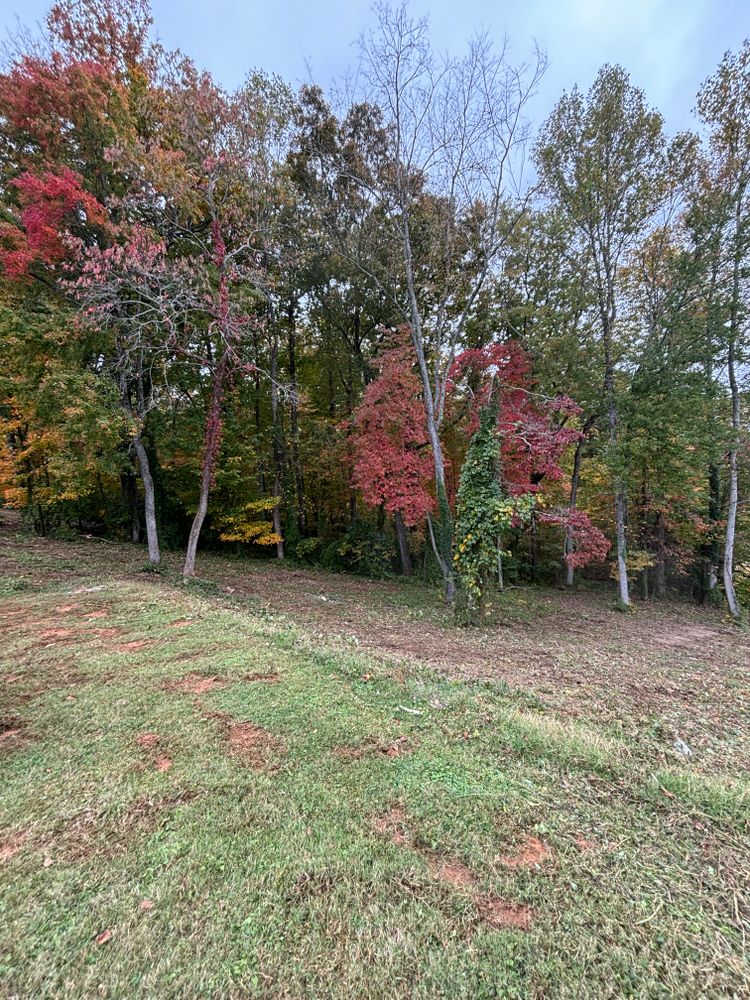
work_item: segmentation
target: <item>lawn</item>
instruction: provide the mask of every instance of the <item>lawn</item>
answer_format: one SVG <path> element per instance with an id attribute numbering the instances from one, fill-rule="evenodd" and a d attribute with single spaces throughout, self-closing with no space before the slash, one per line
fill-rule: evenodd
<path id="1" fill-rule="evenodd" d="M 161 576 L 139 574 L 133 547 L 91 542 L 56 543 L 27 538 L 6 528 L 0 587 L 3 658 L 0 751 L 0 993 L 3 997 L 322 998 L 740 997 L 749 995 L 750 782 L 747 775 L 747 635 L 678 604 L 623 617 L 602 596 L 516 591 L 497 610 L 493 628 L 455 636 L 433 593 L 417 586 L 362 581 L 239 561 L 203 560 L 204 582 L 185 589 L 169 565 Z M 673 746 L 677 729 L 694 750 L 687 760 Z M 565 601 L 578 611 L 565 625 Z"/>

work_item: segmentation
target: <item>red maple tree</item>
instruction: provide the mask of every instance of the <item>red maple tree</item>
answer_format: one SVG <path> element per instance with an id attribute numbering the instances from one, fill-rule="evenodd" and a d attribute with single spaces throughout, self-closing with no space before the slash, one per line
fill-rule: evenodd
<path id="1" fill-rule="evenodd" d="M 413 351 L 407 327 L 400 327 L 391 335 L 387 348 L 374 363 L 379 374 L 366 388 L 363 400 L 354 417 L 354 466 L 353 483 L 361 490 L 366 503 L 374 507 L 381 505 L 391 514 L 400 513 L 406 526 L 415 526 L 435 509 L 435 501 L 427 486 L 434 475 L 419 381 L 413 370 Z"/>

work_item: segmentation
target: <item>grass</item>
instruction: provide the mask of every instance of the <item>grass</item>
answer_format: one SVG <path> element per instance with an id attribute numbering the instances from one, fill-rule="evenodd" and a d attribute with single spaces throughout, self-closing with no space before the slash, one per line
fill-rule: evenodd
<path id="1" fill-rule="evenodd" d="M 545 710 L 532 695 L 511 693 L 505 685 L 452 679 L 421 667 L 378 660 L 357 649 L 329 648 L 286 620 L 220 605 L 210 588 L 171 588 L 111 577 L 87 581 L 100 588 L 71 595 L 61 581 L 0 588 L 4 660 L 0 809 L 0 994 L 7 997 L 210 998 L 467 998 L 738 997 L 750 994 L 746 946 L 750 865 L 750 784 L 740 775 L 693 773 L 689 764 L 653 757 L 653 743 Z M 184 687 L 215 677 L 199 694 Z"/>

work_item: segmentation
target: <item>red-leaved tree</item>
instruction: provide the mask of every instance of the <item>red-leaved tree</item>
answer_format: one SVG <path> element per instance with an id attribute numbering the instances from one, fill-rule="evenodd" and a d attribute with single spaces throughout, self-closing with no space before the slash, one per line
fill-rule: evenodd
<path id="1" fill-rule="evenodd" d="M 435 509 L 434 497 L 427 488 L 434 474 L 419 381 L 413 369 L 413 355 L 408 328 L 402 326 L 392 334 L 384 351 L 374 363 L 379 375 L 366 388 L 363 400 L 354 417 L 354 483 L 362 492 L 365 502 L 372 507 L 381 506 L 394 517 L 403 569 L 407 575 L 412 571 L 406 528 L 418 524 Z"/>

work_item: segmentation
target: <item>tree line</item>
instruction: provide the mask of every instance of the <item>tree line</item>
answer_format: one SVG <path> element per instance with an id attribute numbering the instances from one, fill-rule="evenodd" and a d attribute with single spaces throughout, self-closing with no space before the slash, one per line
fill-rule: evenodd
<path id="1" fill-rule="evenodd" d="M 230 93 L 188 58 L 157 43 L 146 0 L 58 0 L 39 38 L 25 33 L 8 40 L 0 86 L 0 485 L 5 506 L 18 508 L 39 533 L 89 532 L 146 543 L 150 565 L 158 567 L 163 547 L 185 548 L 184 579 L 194 576 L 199 545 L 258 552 L 375 575 L 418 572 L 440 583 L 460 622 L 478 621 L 493 593 L 520 579 L 574 584 L 580 575 L 616 581 L 619 605 L 678 591 L 704 601 L 723 601 L 738 621 L 750 596 L 750 517 L 740 488 L 748 473 L 748 314 L 750 286 L 750 42 L 727 54 L 697 94 L 695 132 L 668 136 L 663 119 L 620 66 L 603 65 L 589 91 L 564 93 L 545 122 L 533 130 L 526 111 L 546 67 L 542 51 L 520 64 L 479 33 L 459 56 L 436 56 L 425 20 L 414 20 L 406 7 L 376 6 L 374 27 L 360 37 L 356 82 L 332 98 L 314 83 L 298 90 L 257 70 Z"/>

